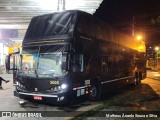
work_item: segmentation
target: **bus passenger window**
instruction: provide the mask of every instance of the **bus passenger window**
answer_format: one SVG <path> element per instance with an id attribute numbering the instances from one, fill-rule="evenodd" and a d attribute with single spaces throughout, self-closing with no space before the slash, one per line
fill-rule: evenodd
<path id="1" fill-rule="evenodd" d="M 72 63 L 73 67 L 72 65 L 73 72 L 83 72 L 83 55 L 81 54 L 76 54 L 75 56 L 74 54 L 73 61 L 73 65 Z"/>

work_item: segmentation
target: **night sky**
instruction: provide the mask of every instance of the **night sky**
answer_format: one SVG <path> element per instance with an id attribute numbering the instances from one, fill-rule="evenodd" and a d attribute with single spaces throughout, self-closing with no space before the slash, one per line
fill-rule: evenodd
<path id="1" fill-rule="evenodd" d="M 139 31 L 145 32 L 147 40 L 147 43 L 153 42 L 157 42 L 157 38 L 158 40 L 160 37 L 160 23 L 153 24 L 151 21 L 152 20 L 157 20 L 157 19 L 160 15 L 160 0 L 103 0 L 102 4 L 100 6 L 97 10 L 94 15 L 100 19 L 120 29 L 121 31 L 126 32 L 126 33 L 131 35 L 132 33 L 133 17 L 134 15 L 135 24 L 134 22 L 136 32 L 141 32 Z"/>

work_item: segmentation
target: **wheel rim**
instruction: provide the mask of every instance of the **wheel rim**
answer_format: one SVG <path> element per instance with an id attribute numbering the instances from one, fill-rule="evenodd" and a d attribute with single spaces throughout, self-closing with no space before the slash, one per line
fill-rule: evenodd
<path id="1" fill-rule="evenodd" d="M 97 94 L 97 88 L 94 86 L 93 86 L 90 91 L 90 95 L 92 99 L 96 98 Z"/>
<path id="2" fill-rule="evenodd" d="M 136 77 L 135 80 L 135 85 L 138 85 L 140 81 L 138 77 Z"/>
<path id="3" fill-rule="evenodd" d="M 137 79 L 135 77 L 135 85 L 137 85 Z"/>

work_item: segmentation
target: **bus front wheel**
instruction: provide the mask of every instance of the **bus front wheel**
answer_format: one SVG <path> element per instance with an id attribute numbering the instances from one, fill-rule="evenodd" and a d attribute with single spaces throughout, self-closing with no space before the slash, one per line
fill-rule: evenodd
<path id="1" fill-rule="evenodd" d="M 96 101 L 100 99 L 100 91 L 98 87 L 99 86 L 94 85 L 91 85 L 89 95 L 89 99 L 92 101 Z"/>
<path id="2" fill-rule="evenodd" d="M 137 72 L 135 75 L 135 80 L 134 84 L 137 85 L 141 83 L 141 78 Z"/>

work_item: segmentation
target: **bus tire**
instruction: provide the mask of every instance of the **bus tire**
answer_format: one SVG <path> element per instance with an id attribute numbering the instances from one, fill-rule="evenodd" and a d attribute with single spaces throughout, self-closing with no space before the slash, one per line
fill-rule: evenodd
<path id="1" fill-rule="evenodd" d="M 75 102 L 73 97 L 69 98 L 71 99 L 67 99 L 69 100 L 67 104 L 69 106 L 75 105 L 74 104 Z"/>
<path id="2" fill-rule="evenodd" d="M 16 97 L 18 97 L 18 95 L 16 91 L 13 91 L 13 95 Z"/>
<path id="3" fill-rule="evenodd" d="M 137 82 L 141 83 L 142 78 L 143 80 L 142 74 L 143 73 L 139 72 L 139 81 Z"/>
<path id="4" fill-rule="evenodd" d="M 67 96 L 67 100 L 64 105 L 66 106 L 70 106 L 74 105 L 75 101 L 73 100 L 75 100 L 73 96 L 73 92 L 69 92 L 71 93 Z"/>
<path id="5" fill-rule="evenodd" d="M 100 87 L 94 84 L 92 85 L 91 85 L 89 93 L 89 99 L 92 101 L 96 101 L 100 100 L 101 96 L 101 92 Z"/>
<path id="6" fill-rule="evenodd" d="M 135 73 L 135 77 L 134 84 L 135 86 L 139 84 L 139 77 L 138 73 Z"/>

